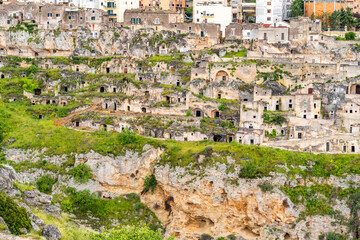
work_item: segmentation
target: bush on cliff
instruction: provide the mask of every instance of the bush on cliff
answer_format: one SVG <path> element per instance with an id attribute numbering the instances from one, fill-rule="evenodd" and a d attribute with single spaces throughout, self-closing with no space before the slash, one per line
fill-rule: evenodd
<path id="1" fill-rule="evenodd" d="M 146 176 L 145 181 L 144 179 L 143 193 L 145 193 L 149 191 L 150 189 L 152 193 L 154 192 L 157 185 L 157 181 L 154 175 L 155 174 L 151 174 L 151 175 Z"/>
<path id="2" fill-rule="evenodd" d="M 87 165 L 82 163 L 82 164 L 77 165 L 72 171 L 72 175 L 77 182 L 82 183 L 86 183 L 90 178 L 91 180 L 91 168 Z"/>
<path id="3" fill-rule="evenodd" d="M 239 177 L 242 178 L 248 178 L 252 179 L 260 177 L 264 174 L 262 172 L 256 163 L 252 161 L 246 161 L 241 169 L 239 173 Z"/>
<path id="4" fill-rule="evenodd" d="M 49 174 L 46 174 L 38 179 L 36 183 L 37 187 L 39 191 L 47 194 L 51 194 L 52 190 L 52 185 L 56 183 L 56 180 L 52 178 Z"/>
<path id="5" fill-rule="evenodd" d="M 12 234 L 14 234 L 18 235 L 22 233 L 21 230 L 23 228 L 27 229 L 27 231 L 30 231 L 31 227 L 31 222 L 29 218 L 28 214 L 25 208 L 21 207 L 19 207 L 17 203 L 11 198 L 7 196 L 3 193 L 1 191 L 0 196 L 0 217 L 2 217 L 7 225 Z"/>

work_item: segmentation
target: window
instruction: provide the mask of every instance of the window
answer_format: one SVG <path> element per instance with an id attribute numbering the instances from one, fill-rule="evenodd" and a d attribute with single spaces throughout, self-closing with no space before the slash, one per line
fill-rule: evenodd
<path id="1" fill-rule="evenodd" d="M 201 37 L 204 37 L 204 31 L 201 31 L 200 34 Z"/>
<path id="2" fill-rule="evenodd" d="M 267 17 L 267 21 L 271 21 L 271 17 Z"/>
<path id="3" fill-rule="evenodd" d="M 267 5 L 271 5 L 271 2 L 267 2 Z"/>
<path id="4" fill-rule="evenodd" d="M 267 13 L 271 13 L 271 9 L 269 9 L 268 8 Z"/>
<path id="5" fill-rule="evenodd" d="M 60 18 L 60 14 L 56 14 L 57 19 L 59 16 Z"/>
<path id="6" fill-rule="evenodd" d="M 95 15 L 94 17 L 93 15 L 91 18 L 92 21 L 95 21 L 96 19 Z"/>
<path id="7" fill-rule="evenodd" d="M 283 33 L 281 33 L 281 40 L 285 40 L 284 37 L 285 39 L 285 34 Z"/>
<path id="8" fill-rule="evenodd" d="M 131 24 L 135 24 L 135 18 L 131 18 Z"/>
<path id="9" fill-rule="evenodd" d="M 73 18 L 70 16 L 67 18 L 70 20 Z"/>
<path id="10" fill-rule="evenodd" d="M 70 23 L 69 28 L 72 29 L 73 27 L 72 23 L 71 25 Z"/>
<path id="11" fill-rule="evenodd" d="M 326 152 L 329 152 L 330 150 L 330 143 L 328 141 L 326 144 Z"/>
<path id="12" fill-rule="evenodd" d="M 136 18 L 136 24 L 141 24 L 141 18 Z"/>
<path id="13" fill-rule="evenodd" d="M 154 24 L 158 24 L 156 25 L 160 24 L 160 22 L 159 18 L 156 18 Z"/>
<path id="14" fill-rule="evenodd" d="M 52 17 L 52 13 L 48 13 L 48 17 Z"/>
<path id="15" fill-rule="evenodd" d="M 181 34 L 181 30 L 177 30 L 177 34 Z"/>
<path id="16" fill-rule="evenodd" d="M 235 36 L 235 30 L 232 30 L 231 33 L 232 36 Z"/>
<path id="17" fill-rule="evenodd" d="M 191 27 L 189 27 L 189 32 L 191 32 Z"/>
<path id="18" fill-rule="evenodd" d="M 264 40 L 267 40 L 267 33 L 264 33 Z"/>

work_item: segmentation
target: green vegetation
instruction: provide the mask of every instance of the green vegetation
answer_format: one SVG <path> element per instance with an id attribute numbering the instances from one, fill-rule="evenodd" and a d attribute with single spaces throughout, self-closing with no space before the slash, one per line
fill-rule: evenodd
<path id="1" fill-rule="evenodd" d="M 355 40 L 356 34 L 353 32 L 349 32 L 345 33 L 345 40 Z"/>
<path id="2" fill-rule="evenodd" d="M 272 114 L 264 113 L 263 115 L 264 123 L 280 125 L 280 126 L 287 121 L 285 117 L 284 117 L 279 114 Z M 275 133 L 276 135 L 276 132 Z"/>
<path id="3" fill-rule="evenodd" d="M 154 174 L 152 174 L 147 176 L 146 177 L 144 181 L 143 192 L 144 193 L 145 193 L 149 191 L 150 189 L 152 194 L 155 190 L 157 185 L 157 181 Z"/>
<path id="4" fill-rule="evenodd" d="M 345 11 L 342 7 L 340 10 L 333 11 L 331 15 L 326 19 L 328 23 L 326 23 L 325 26 L 328 24 L 329 24 L 331 28 L 336 29 L 342 29 L 346 26 L 348 30 L 349 29 L 352 27 L 356 27 L 358 24 L 358 22 L 356 18 L 354 18 L 354 14 L 352 12 L 350 8 L 346 8 L 346 10 Z"/>
<path id="5" fill-rule="evenodd" d="M 80 183 L 86 183 L 92 177 L 91 172 L 91 168 L 87 165 L 83 163 L 81 163 L 72 169 L 72 174 L 75 180 Z"/>
<path id="6" fill-rule="evenodd" d="M 88 240 L 93 230 L 86 228 L 75 223 L 73 221 L 69 216 L 68 214 L 63 213 L 61 214 L 61 218 L 55 216 L 51 214 L 46 214 L 43 212 L 37 209 L 33 208 L 32 210 L 34 214 L 38 216 L 47 224 L 52 224 L 58 227 L 62 235 L 62 240 Z"/>
<path id="7" fill-rule="evenodd" d="M 76 215 L 78 219 L 87 221 L 93 228 L 98 229 L 103 225 L 107 229 L 112 228 L 115 220 L 119 223 L 114 225 L 137 225 L 143 222 L 147 222 L 151 229 L 155 230 L 161 228 L 160 222 L 147 206 L 141 203 L 138 195 L 134 194 L 129 194 L 125 196 L 119 197 L 109 200 L 102 199 L 96 194 L 92 194 L 87 190 L 76 192 L 74 188 L 69 188 L 65 191 L 68 197 L 63 198 L 60 203 L 63 210 Z"/>
<path id="8" fill-rule="evenodd" d="M 319 238 L 317 239 L 322 240 L 346 240 L 347 238 L 338 233 L 328 232 L 330 233 L 324 234 L 319 235 Z"/>
<path id="9" fill-rule="evenodd" d="M 247 49 L 243 49 L 236 52 L 232 51 L 227 52 L 223 57 L 225 58 L 240 57 L 246 57 L 247 55 Z"/>
<path id="10" fill-rule="evenodd" d="M 304 12 L 304 1 L 302 0 L 294 0 L 291 5 L 291 8 L 290 17 L 296 17 L 303 16 Z"/>
<path id="11" fill-rule="evenodd" d="M 37 180 L 36 184 L 39 191 L 47 194 L 51 194 L 52 190 L 52 186 L 56 183 L 56 180 L 52 178 L 49 174 L 45 174 L 47 175 L 44 175 Z"/>
<path id="12" fill-rule="evenodd" d="M 124 239 L 134 240 L 138 239 L 145 240 L 164 240 L 164 237 L 162 235 L 161 230 L 153 230 L 146 225 L 141 225 L 137 226 L 125 226 L 119 227 L 119 226 L 111 230 L 105 231 L 102 232 L 98 234 L 94 234 L 91 236 L 91 240 L 107 240 Z M 171 240 L 176 239 L 172 237 L 167 239 L 167 240 Z"/>
<path id="13" fill-rule="evenodd" d="M 31 221 L 25 208 L 21 207 L 19 207 L 17 203 L 10 197 L 6 196 L 4 193 L 0 192 L 0 215 L 4 220 L 12 234 L 14 234 L 18 235 L 22 233 L 21 230 L 23 228 L 27 229 L 27 231 L 30 231 L 31 227 Z"/>
<path id="14" fill-rule="evenodd" d="M 274 186 L 271 184 L 267 182 L 264 183 L 259 185 L 258 185 L 262 191 L 263 192 L 269 192 L 273 190 Z"/>
<path id="15" fill-rule="evenodd" d="M 225 111 L 227 108 L 225 104 L 222 104 L 218 106 L 218 109 L 221 111 Z"/>

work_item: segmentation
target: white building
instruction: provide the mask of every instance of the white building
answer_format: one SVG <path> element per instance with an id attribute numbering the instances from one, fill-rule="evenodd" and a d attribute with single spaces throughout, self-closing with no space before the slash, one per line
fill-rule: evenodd
<path id="1" fill-rule="evenodd" d="M 220 1 L 221 2 L 210 2 L 203 1 L 199 2 L 194 2 L 193 11 L 193 22 L 196 23 L 211 23 L 220 24 L 220 26 L 223 36 L 225 36 L 225 29 L 232 21 L 232 10 L 231 6 L 227 6 Z"/>
<path id="2" fill-rule="evenodd" d="M 285 0 L 257 0 L 256 3 L 256 23 L 270 24 L 272 26 L 283 21 L 283 17 L 284 3 Z"/>
<path id="3" fill-rule="evenodd" d="M 100 7 L 99 2 L 99 0 L 68 0 L 69 4 L 71 4 L 77 7 L 82 8 L 98 8 Z"/>
<path id="4" fill-rule="evenodd" d="M 74 7 L 85 8 L 98 8 L 100 7 L 99 0 L 18 0 L 16 1 L 22 2 L 26 2 L 43 3 L 56 4 L 60 4 L 73 5 Z M 4 3 L 9 2 L 11 1 L 3 0 Z"/>
<path id="5" fill-rule="evenodd" d="M 138 0 L 100 0 L 100 8 L 108 12 L 110 19 L 114 19 L 114 21 L 119 22 L 123 22 L 124 20 L 124 14 L 125 10 L 129 9 L 133 9 L 140 8 L 140 1 Z"/>

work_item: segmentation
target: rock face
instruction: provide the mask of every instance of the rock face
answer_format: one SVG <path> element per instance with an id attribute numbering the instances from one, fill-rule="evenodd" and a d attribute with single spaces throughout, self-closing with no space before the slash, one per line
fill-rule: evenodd
<path id="1" fill-rule="evenodd" d="M 145 177 L 152 173 L 156 176 L 158 184 L 154 193 L 149 192 L 141 195 L 141 201 L 147 205 L 157 216 L 161 221 L 166 229 L 166 236 L 174 235 L 179 239 L 195 240 L 205 233 L 217 237 L 226 236 L 233 234 L 240 239 L 317 239 L 320 234 L 331 232 L 340 233 L 347 233 L 347 227 L 339 224 L 330 216 L 318 216 L 306 217 L 297 222 L 300 213 L 303 209 L 294 205 L 288 197 L 277 187 L 270 191 L 263 192 L 259 186 L 265 182 L 277 186 L 289 186 L 294 187 L 310 183 L 306 183 L 299 177 L 289 179 L 285 173 L 274 173 L 269 177 L 258 179 L 242 179 L 237 176 L 240 168 L 231 157 L 227 157 L 227 163 L 219 163 L 209 166 L 198 164 L 205 160 L 205 155 L 200 155 L 196 162 L 184 167 L 178 167 L 172 168 L 168 165 L 164 165 L 157 163 L 164 151 L 146 145 L 141 153 L 128 151 L 122 156 L 104 156 L 94 152 L 83 154 L 75 154 L 75 164 L 86 163 L 92 170 L 93 180 L 83 185 L 75 184 L 70 176 L 62 176 L 59 180 L 59 185 L 56 192 L 62 185 L 76 187 L 79 191 L 87 187 L 92 192 L 100 192 L 104 198 L 110 198 L 121 194 L 134 193 L 141 194 Z M 27 202 L 36 206 L 43 204 L 44 210 L 51 200 L 36 191 L 24 193 Z M 325 182 L 334 186 L 348 188 L 348 179 L 340 179 L 336 177 L 325 179 L 317 179 L 318 182 Z M 342 201 L 333 208 L 340 211 L 343 216 L 349 217 L 350 211 Z M 17 161 L 22 161 L 36 157 L 36 153 L 31 156 L 19 153 Z M 51 236 L 48 232 L 54 228 L 47 226 L 43 230 L 43 235 L 47 237 Z M 358 175 L 350 177 L 357 185 L 360 181 Z M 16 152 L 7 150 L 7 154 Z M 49 158 L 60 158 L 60 156 L 53 156 Z M 6 156 L 10 159 L 15 159 L 11 156 Z M 42 156 L 45 161 L 48 156 Z M 40 226 L 33 218 L 34 223 Z"/>
<path id="2" fill-rule="evenodd" d="M 14 170 L 11 166 L 5 165 L 1 165 L 4 167 L 0 168 L 0 191 L 9 190 L 13 188 L 13 181 L 17 180 L 16 179 L 16 174 Z"/>
<path id="3" fill-rule="evenodd" d="M 48 240 L 57 240 L 61 239 L 61 233 L 57 227 L 53 225 L 49 224 L 50 225 L 46 225 L 42 230 L 41 235 L 45 237 Z"/>

